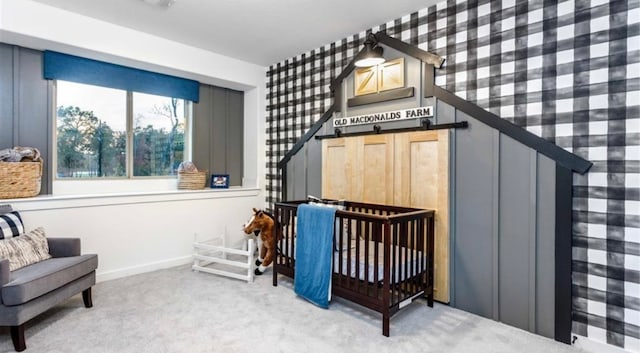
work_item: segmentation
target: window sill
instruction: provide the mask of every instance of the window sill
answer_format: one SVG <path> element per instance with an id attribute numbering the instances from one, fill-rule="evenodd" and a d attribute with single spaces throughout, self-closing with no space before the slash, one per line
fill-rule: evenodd
<path id="1" fill-rule="evenodd" d="M 228 189 L 213 189 L 207 188 L 199 190 L 171 190 L 115 193 L 95 194 L 73 195 L 42 195 L 30 198 L 10 199 L 0 199 L 0 203 L 7 203 L 12 205 L 16 210 L 23 211 L 34 211 L 54 209 L 122 205 L 148 203 L 183 201 L 195 200 L 252 197 L 258 196 L 261 191 L 259 188 L 232 187 Z"/>

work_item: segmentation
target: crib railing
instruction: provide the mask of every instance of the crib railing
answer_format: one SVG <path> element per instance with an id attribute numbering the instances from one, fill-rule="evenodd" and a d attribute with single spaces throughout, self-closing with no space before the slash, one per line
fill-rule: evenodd
<path id="1" fill-rule="evenodd" d="M 273 285 L 277 286 L 277 274 L 280 273 L 289 277 L 293 278 L 294 274 L 295 256 L 295 237 L 296 231 L 295 227 L 297 223 L 297 206 L 305 201 L 294 201 L 286 203 L 276 203 L 274 211 L 274 216 L 280 223 L 280 227 L 276 231 L 281 233 L 282 236 L 276 236 L 276 255 L 273 261 Z"/>

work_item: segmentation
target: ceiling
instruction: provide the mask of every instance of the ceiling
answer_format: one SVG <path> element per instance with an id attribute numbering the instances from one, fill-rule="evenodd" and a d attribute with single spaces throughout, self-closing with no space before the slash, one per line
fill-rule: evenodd
<path id="1" fill-rule="evenodd" d="M 435 4 L 441 0 L 178 0 L 170 7 L 154 6 L 140 0 L 34 0 L 45 4 L 196 47 L 263 66 L 267 66 L 403 16 Z"/>

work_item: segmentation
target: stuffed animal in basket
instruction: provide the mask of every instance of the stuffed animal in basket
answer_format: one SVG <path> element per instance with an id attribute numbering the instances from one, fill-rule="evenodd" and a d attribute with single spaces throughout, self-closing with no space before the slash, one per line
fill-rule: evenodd
<path id="1" fill-rule="evenodd" d="M 247 235 L 252 233 L 259 235 L 258 240 L 259 256 L 256 262 L 255 276 L 263 274 L 272 261 L 276 250 L 275 247 L 276 227 L 277 225 L 274 217 L 267 212 L 253 208 L 254 213 L 250 220 L 244 226 L 244 231 Z"/>

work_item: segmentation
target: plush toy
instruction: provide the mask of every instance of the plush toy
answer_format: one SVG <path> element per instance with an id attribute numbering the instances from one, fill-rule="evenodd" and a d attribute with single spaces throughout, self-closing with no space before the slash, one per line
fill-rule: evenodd
<path id="1" fill-rule="evenodd" d="M 276 250 L 275 245 L 276 229 L 277 225 L 273 216 L 264 211 L 253 208 L 254 213 L 250 220 L 244 226 L 244 231 L 247 235 L 252 233 L 259 235 L 258 240 L 259 256 L 255 263 L 257 267 L 254 272 L 256 276 L 263 274 L 272 261 Z"/>

